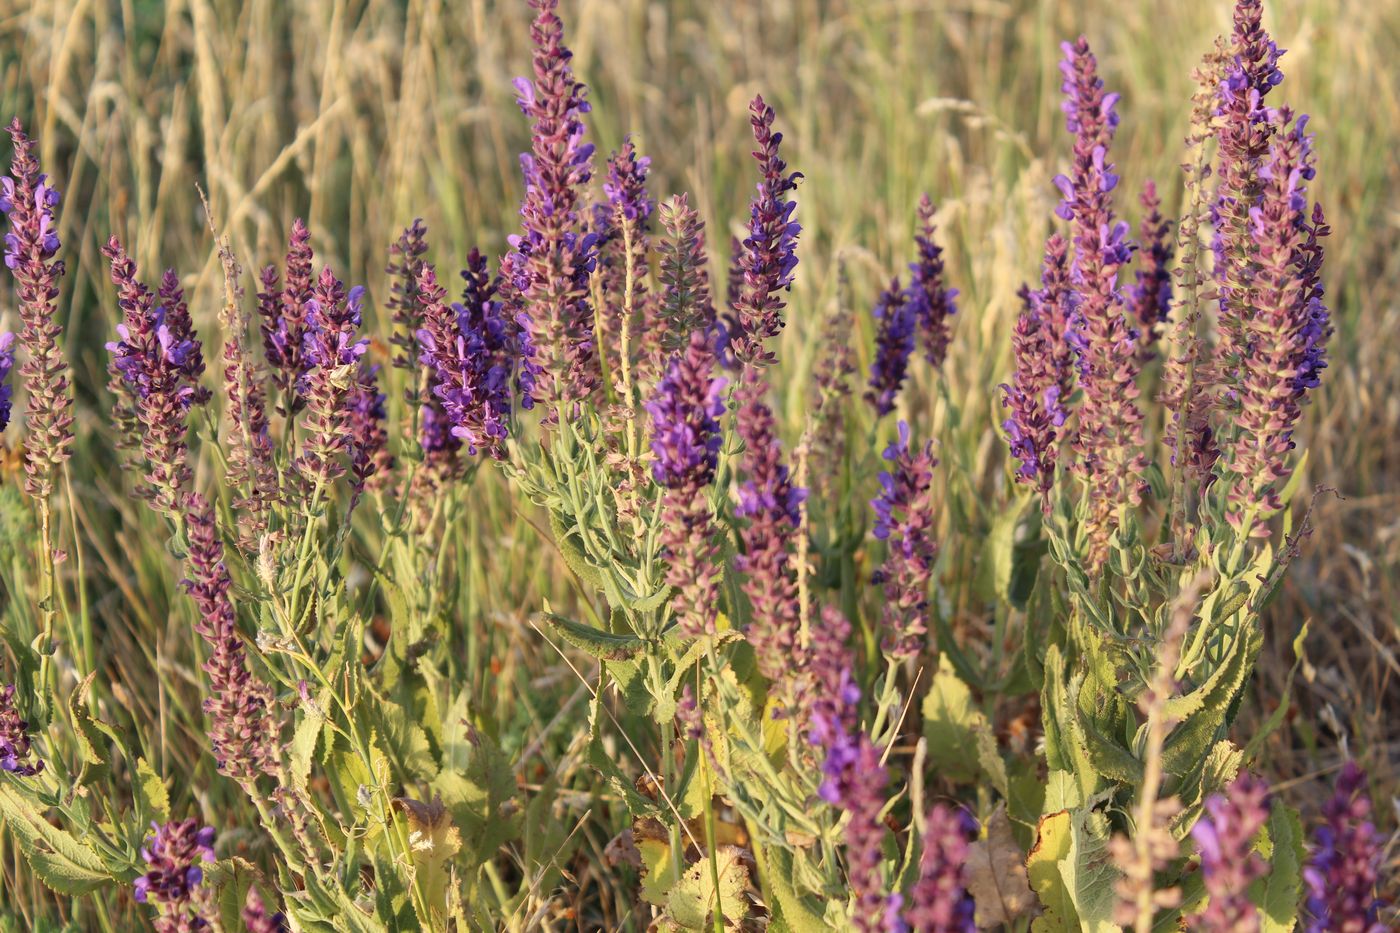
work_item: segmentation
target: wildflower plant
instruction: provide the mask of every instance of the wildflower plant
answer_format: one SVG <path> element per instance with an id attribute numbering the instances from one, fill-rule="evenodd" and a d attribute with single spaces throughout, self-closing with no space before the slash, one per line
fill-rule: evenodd
<path id="1" fill-rule="evenodd" d="M 77 500 L 66 482 L 73 402 L 62 345 L 57 198 L 20 127 L 2 198 L 23 332 L 0 335 L 0 431 L 10 420 L 16 359 L 24 396 L 25 485 L 33 510 L 0 495 L 5 603 L 0 689 L 0 816 L 31 874 L 106 929 L 109 905 L 134 903 L 159 930 L 518 930 L 583 924 L 664 930 L 1285 929 L 1305 920 L 1379 929 L 1378 843 L 1358 771 L 1346 770 L 1308 856 L 1301 819 L 1248 771 L 1282 710 L 1246 745 L 1231 729 L 1264 639 L 1261 614 L 1309 530 L 1289 511 L 1300 483 L 1301 413 L 1324 375 L 1329 322 L 1321 276 L 1326 220 L 1307 192 L 1317 172 L 1306 118 L 1274 104 L 1283 75 L 1256 1 L 1239 0 L 1232 32 L 1201 67 L 1183 202 L 1151 183 L 1125 212 L 1113 155 L 1120 108 L 1086 39 L 1065 43 L 1062 69 L 1069 160 L 1035 286 L 1023 288 L 1001 395 L 980 412 L 943 382 L 977 313 L 928 194 L 913 203 L 907 271 L 865 278 L 845 251 L 810 382 L 793 394 L 781 335 L 800 312 L 804 199 L 780 109 L 755 95 L 747 111 L 756 186 L 720 284 L 699 199 L 659 196 L 642 139 L 628 135 L 603 165 L 557 0 L 532 0 L 530 73 L 513 86 L 531 141 L 520 157 L 520 224 L 498 254 L 462 243 L 460 279 L 447 274 L 454 253 L 419 219 L 389 238 L 383 281 L 347 282 L 336 233 L 294 218 L 252 283 L 210 209 L 221 300 L 208 309 L 175 271 L 146 280 L 119 237 L 106 239 L 109 425 L 126 472 L 109 480 L 148 502 L 130 532 L 157 538 L 168 600 L 142 609 L 195 647 L 175 658 L 157 638 L 149 661 L 184 678 L 169 699 L 202 723 L 198 774 L 171 773 L 142 719 L 98 662 L 85 575 L 59 573 L 68 545 L 82 559 Z M 526 696 L 517 729 L 481 700 L 522 651 L 558 659 L 540 681 L 564 676 L 575 698 L 547 715 Z M 1007 470 L 977 479 L 958 433 L 999 403 Z M 507 541 L 542 555 L 520 605 L 499 606 L 493 552 Z M 625 891 L 626 916 L 580 919 L 587 886 Z M 864 405 L 852 401 L 858 359 L 869 361 Z M 851 340 L 872 305 L 873 346 Z"/>

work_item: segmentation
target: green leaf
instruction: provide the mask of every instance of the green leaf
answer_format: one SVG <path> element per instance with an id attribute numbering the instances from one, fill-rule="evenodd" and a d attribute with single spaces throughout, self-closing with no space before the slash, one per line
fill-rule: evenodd
<path id="1" fill-rule="evenodd" d="M 565 525 L 563 517 L 552 509 L 549 512 L 550 529 L 569 569 L 584 583 L 596 590 L 604 590 L 604 581 L 598 568 L 592 564 L 578 543 L 576 535 Z"/>
<path id="2" fill-rule="evenodd" d="M 970 690 L 954 671 L 948 656 L 943 654 L 922 707 L 924 735 L 927 740 L 930 764 L 941 774 L 955 781 L 969 781 L 984 772 L 1004 797 L 1009 796 L 1009 783 L 1005 764 L 998 751 L 994 734 L 986 718 L 975 705 Z"/>
<path id="3" fill-rule="evenodd" d="M 4 780 L 0 778 L 0 816 L 13 835 L 35 875 L 48 887 L 61 895 L 78 896 L 90 893 L 115 881 L 115 877 L 93 849 L 81 843 L 65 830 L 53 826 L 36 806 Z"/>
<path id="4" fill-rule="evenodd" d="M 1170 774 L 1184 774 L 1200 761 L 1210 746 L 1214 743 L 1239 690 L 1252 667 L 1262 641 L 1256 625 L 1252 625 L 1237 636 L 1245 642 L 1229 656 L 1226 675 L 1219 679 L 1200 711 L 1176 728 L 1168 738 L 1163 749 L 1163 767 Z"/>
<path id="5" fill-rule="evenodd" d="M 1072 812 L 1070 825 L 1071 835 L 1069 851 L 1057 864 L 1080 922 L 1080 928 L 1088 933 L 1108 933 L 1121 929 L 1112 920 L 1116 901 L 1115 886 L 1120 874 L 1113 862 L 1108 849 L 1108 826 L 1106 816 L 1086 807 Z"/>
<path id="6" fill-rule="evenodd" d="M 1044 908 L 1043 913 L 1032 922 L 1033 933 L 1070 933 L 1079 929 L 1078 917 L 1072 896 L 1060 872 L 1059 862 L 1069 857 L 1072 849 L 1072 817 L 1068 809 L 1042 816 L 1039 822 L 1037 840 L 1027 858 L 1027 872 L 1029 881 Z"/>
<path id="7" fill-rule="evenodd" d="M 611 661 L 622 661 L 632 658 L 644 648 L 646 643 L 634 635 L 609 632 L 582 624 L 546 610 L 541 614 L 554 628 L 565 641 L 595 658 Z"/>
<path id="8" fill-rule="evenodd" d="M 1263 853 L 1269 862 L 1270 870 L 1251 885 L 1248 895 L 1259 911 L 1261 933 L 1286 933 L 1295 929 L 1302 886 L 1302 869 L 1305 853 L 1302 825 L 1297 811 L 1275 801 L 1265 830 L 1261 835 L 1261 847 L 1270 850 Z"/>
<path id="9" fill-rule="evenodd" d="M 324 709 L 319 700 L 309 706 L 299 707 L 301 717 L 294 730 L 290 749 L 291 775 L 295 788 L 305 791 L 309 777 L 315 749 L 325 723 L 321 710 Z"/>
<path id="10" fill-rule="evenodd" d="M 136 768 L 137 781 L 133 788 L 138 812 L 151 821 L 163 823 L 170 820 L 169 797 L 164 782 L 144 758 L 138 758 Z"/>
<path id="11" fill-rule="evenodd" d="M 782 922 L 790 933 L 824 933 L 832 929 L 824 920 L 818 904 L 802 896 L 793 883 L 795 858 L 806 858 L 800 850 L 790 850 L 782 846 L 767 846 L 756 841 L 753 848 L 760 878 L 772 895 L 775 920 Z"/>
<path id="12" fill-rule="evenodd" d="M 1034 587 L 1041 559 L 1047 547 L 1040 534 L 1040 512 L 1034 505 L 1038 499 L 1033 495 L 1021 495 L 1014 499 L 994 520 L 983 542 L 974 587 L 980 598 L 989 603 L 1007 603 L 1023 611 Z"/>
<path id="13" fill-rule="evenodd" d="M 249 890 L 261 879 L 261 874 L 253 864 L 241 858 L 234 857 L 203 865 L 204 882 L 217 892 L 215 898 L 224 930 L 236 931 L 243 928 L 242 914 Z"/>

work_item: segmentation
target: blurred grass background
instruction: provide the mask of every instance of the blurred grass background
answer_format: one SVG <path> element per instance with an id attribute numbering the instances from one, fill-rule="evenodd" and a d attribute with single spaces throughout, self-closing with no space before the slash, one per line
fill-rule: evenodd
<path id="1" fill-rule="evenodd" d="M 423 0 L 3 0 L 0 4 L 0 115 L 17 114 L 41 140 L 42 162 L 61 188 L 69 351 L 79 378 L 81 436 L 75 476 L 95 607 L 106 635 L 101 656 L 122 705 L 161 724 L 151 756 L 168 774 L 209 775 L 186 610 L 174 610 L 175 573 L 144 508 L 130 500 L 109 456 L 104 348 L 117 314 L 99 245 L 117 232 L 146 272 L 174 265 L 195 290 L 194 313 L 205 335 L 216 334 L 219 272 L 197 185 L 249 271 L 281 254 L 292 217 L 308 217 L 318 258 L 369 289 L 372 310 L 386 298 L 385 249 L 406 223 L 423 216 L 444 275 L 475 245 L 498 256 L 515 227 L 520 184 L 516 155 L 529 144 L 509 79 L 528 70 L 529 12 L 523 3 Z M 1004 494 L 997 386 L 1007 375 L 1017 288 L 1035 275 L 1068 145 L 1058 105 L 1058 43 L 1083 31 L 1099 53 L 1107 84 L 1123 93 L 1116 157 L 1123 176 L 1121 211 L 1135 222 L 1135 192 L 1153 176 L 1174 205 L 1194 64 L 1229 23 L 1229 3 L 987 0 L 564 1 L 562 11 L 577 70 L 592 89 L 592 130 L 604 154 L 631 132 L 653 160 L 653 193 L 689 192 L 707 220 L 718 277 L 755 181 L 745 107 L 756 91 L 775 105 L 789 163 L 807 176 L 797 194 L 803 233 L 778 382 L 790 441 L 799 432 L 821 321 L 836 300 L 838 257 L 853 279 L 852 340 L 863 373 L 870 357 L 868 307 L 878 281 L 903 268 L 911 249 L 913 204 L 924 189 L 937 199 L 952 284 L 963 291 L 942 388 L 921 368 L 901 412 L 942 442 L 950 495 L 975 512 Z M 1337 330 L 1323 387 L 1306 414 L 1307 482 L 1335 487 L 1343 497 L 1318 499 L 1314 535 L 1290 574 L 1241 733 L 1277 704 L 1298 624 L 1311 617 L 1313 628 L 1291 726 L 1268 743 L 1268 775 L 1307 809 L 1344 750 L 1370 766 L 1377 788 L 1397 788 L 1400 567 L 1400 135 L 1400 4 L 1393 0 L 1282 0 L 1266 4 L 1266 24 L 1287 52 L 1279 99 L 1313 115 L 1320 169 L 1314 188 L 1333 224 L 1325 276 Z M 514 746 L 540 759 L 520 762 L 522 781 L 586 770 L 556 730 L 556 712 L 578 708 L 578 685 L 524 621 L 557 576 L 498 484 L 480 484 L 470 534 L 480 587 L 462 627 L 480 673 L 476 693 Z M 240 803 L 218 780 L 175 789 L 214 807 Z M 11 288 L 0 293 L 0 326 L 17 327 Z M 387 334 L 387 317 L 370 315 L 373 332 Z"/>

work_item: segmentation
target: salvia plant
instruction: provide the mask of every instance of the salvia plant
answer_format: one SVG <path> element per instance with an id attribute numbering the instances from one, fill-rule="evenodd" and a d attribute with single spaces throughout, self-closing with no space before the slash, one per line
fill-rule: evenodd
<path id="1" fill-rule="evenodd" d="M 756 188 L 724 282 L 714 280 L 713 236 L 685 193 L 658 200 L 637 139 L 606 156 L 590 140 L 588 91 L 575 74 L 555 0 L 533 0 L 533 62 L 514 90 L 531 134 L 517 228 L 496 258 L 468 243 L 460 278 L 441 273 L 425 224 L 414 220 L 388 248 L 383 314 L 316 251 L 317 231 L 292 220 L 284 253 L 253 272 L 218 238 L 222 302 L 197 315 L 178 271 L 144 268 L 116 235 L 101 250 L 111 274 L 108 405 L 117 458 L 164 546 L 170 621 L 199 635 L 204 753 L 247 807 L 215 812 L 159 767 L 93 658 L 99 613 L 68 566 L 84 550 L 68 476 L 74 401 L 64 350 L 59 193 L 17 120 L 0 206 L 22 331 L 0 336 L 0 428 L 16 420 L 23 474 L 4 488 L 6 600 L 0 714 L 0 816 L 26 871 L 53 891 L 75 928 L 123 928 L 112 904 L 134 903 L 159 931 L 651 928 L 661 930 L 1383 930 L 1390 915 L 1378 889 L 1381 848 L 1362 771 L 1348 764 L 1314 832 L 1250 770 L 1287 703 L 1248 738 L 1231 728 L 1263 643 L 1262 614 L 1309 531 L 1299 498 L 1302 412 L 1324 375 L 1330 326 L 1321 277 L 1328 224 L 1308 190 L 1316 172 L 1308 117 L 1292 112 L 1258 0 L 1238 0 L 1232 27 L 1201 64 L 1183 182 L 1124 193 L 1113 162 L 1121 102 L 1084 38 L 1063 44 L 1064 164 L 1038 279 L 1024 287 L 1001 398 L 1007 461 L 1004 507 L 981 526 L 947 509 L 939 440 L 894 416 L 914 375 L 956 358 L 959 305 L 930 197 L 910 206 L 912 255 L 869 299 L 875 340 L 864 391 L 849 342 L 858 286 L 844 269 L 799 437 L 782 436 L 780 346 L 800 254 L 802 173 L 788 164 L 780 112 L 757 96 L 749 108 Z M 453 619 L 488 586 L 467 556 L 478 487 L 504 483 L 516 502 L 516 530 L 559 556 L 572 596 L 527 606 L 537 651 L 556 653 L 580 686 L 575 745 L 599 780 L 582 792 L 547 774 L 523 774 L 469 685 L 492 660 L 453 641 Z M 607 921 L 557 910 L 579 842 L 555 803 L 579 792 L 613 833 L 602 860 L 633 909 Z M 975 598 L 995 607 L 990 633 L 955 625 L 951 606 Z M 947 579 L 949 553 L 979 552 L 974 583 Z M 1035 740 L 1015 741 L 996 722 L 1019 709 Z"/>

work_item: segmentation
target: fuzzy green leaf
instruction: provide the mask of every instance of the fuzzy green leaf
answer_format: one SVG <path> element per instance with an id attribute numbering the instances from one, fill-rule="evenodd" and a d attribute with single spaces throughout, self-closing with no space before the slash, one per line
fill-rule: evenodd
<path id="1" fill-rule="evenodd" d="M 1303 832 L 1298 812 L 1277 801 L 1272 808 L 1265 832 L 1261 833 L 1261 847 L 1271 869 L 1251 885 L 1249 892 L 1251 902 L 1258 908 L 1262 933 L 1286 933 L 1296 927 L 1302 884 L 1302 869 L 1305 856 Z"/>
<path id="2" fill-rule="evenodd" d="M 169 798 L 164 782 L 144 758 L 138 758 L 136 768 L 137 781 L 133 788 L 137 805 L 137 811 L 149 820 L 164 823 L 170 819 Z"/>
<path id="3" fill-rule="evenodd" d="M 644 648 L 646 643 L 634 635 L 609 632 L 582 624 L 546 610 L 542 615 L 554 628 L 565 641 L 595 658 L 611 661 L 622 661 L 632 658 Z"/>
<path id="4" fill-rule="evenodd" d="M 14 788 L 0 780 L 0 813 L 4 824 L 13 834 L 30 867 L 43 883 L 58 894 L 76 896 L 87 894 L 113 882 L 115 878 L 94 850 L 80 842 L 66 831 L 52 825 L 35 805 Z"/>

